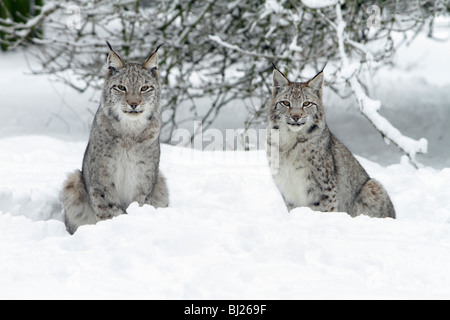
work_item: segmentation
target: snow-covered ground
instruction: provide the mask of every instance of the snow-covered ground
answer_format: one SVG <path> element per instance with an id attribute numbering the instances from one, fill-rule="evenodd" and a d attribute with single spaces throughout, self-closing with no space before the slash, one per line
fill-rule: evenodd
<path id="1" fill-rule="evenodd" d="M 23 136 L 0 139 L 0 256 L 0 298 L 130 298 L 219 299 L 380 298 L 450 298 L 450 292 L 450 176 L 450 168 L 439 171 L 429 168 L 415 170 L 407 164 L 392 165 L 386 168 L 360 158 L 369 173 L 385 185 L 397 210 L 398 219 L 351 218 L 346 213 L 320 214 L 304 207 L 288 213 L 271 179 L 264 152 L 203 152 L 163 145 L 161 167 L 167 176 L 171 195 L 171 208 L 161 209 L 131 205 L 129 214 L 91 226 L 81 227 L 72 237 L 65 232 L 57 196 L 66 173 L 80 166 L 86 142 L 68 142 L 46 136 Z"/>
<path id="2" fill-rule="evenodd" d="M 376 132 L 366 129 L 368 125 L 350 111 L 350 100 L 335 108 L 330 97 L 327 117 L 330 127 L 355 153 L 363 156 L 358 158 L 370 174 L 384 184 L 396 208 L 398 219 L 351 218 L 345 213 L 318 213 L 303 207 L 288 213 L 270 176 L 264 151 L 240 152 L 204 152 L 166 145 L 162 147 L 161 169 L 166 174 L 171 195 L 170 208 L 160 209 L 130 205 L 129 214 L 91 226 L 83 226 L 72 236 L 66 233 L 58 197 L 61 185 L 67 173 L 80 167 L 88 136 L 88 129 L 96 103 L 88 100 L 96 93 L 78 94 L 43 77 L 24 76 L 27 66 L 21 53 L 0 53 L 0 246 L 0 298 L 101 298 L 206 299 L 286 299 L 314 298 L 398 299 L 403 298 L 450 299 L 450 135 L 448 130 L 450 91 L 450 79 L 427 72 L 435 70 L 420 58 L 425 53 L 416 48 L 399 62 L 401 68 L 381 72 L 370 88 L 375 98 L 382 100 L 385 115 L 402 131 L 416 139 L 426 137 L 429 141 L 430 155 L 420 158 L 427 166 L 416 171 L 391 148 L 386 148 Z M 427 48 L 448 49 L 450 45 L 432 42 Z M 411 71 L 407 66 L 415 60 L 419 67 Z M 450 65 L 447 58 L 439 70 L 449 69 Z M 426 66 L 422 74 L 419 66 Z"/>

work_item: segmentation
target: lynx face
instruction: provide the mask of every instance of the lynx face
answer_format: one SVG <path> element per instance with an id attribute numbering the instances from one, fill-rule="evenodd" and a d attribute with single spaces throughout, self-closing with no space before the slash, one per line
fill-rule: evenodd
<path id="1" fill-rule="evenodd" d="M 273 77 L 273 91 L 272 102 L 270 106 L 270 119 L 280 125 L 285 125 L 294 132 L 298 132 L 306 128 L 307 131 L 312 131 L 320 125 L 323 120 L 323 107 L 321 99 L 323 76 L 322 72 L 317 75 L 312 79 L 307 82 L 302 83 L 294 82 L 290 82 L 282 73 L 275 69 Z"/>
<path id="2" fill-rule="evenodd" d="M 143 116 L 150 116 L 154 108 L 158 106 L 156 92 L 159 92 L 159 82 L 151 73 L 138 64 L 129 64 L 121 70 L 112 76 L 111 76 L 105 89 L 108 93 L 109 101 L 114 112 L 119 118 L 125 117 L 131 120 L 135 120 Z"/>
<path id="3" fill-rule="evenodd" d="M 155 113 L 159 113 L 160 87 L 157 65 L 157 51 L 142 64 L 136 63 L 131 63 L 125 64 L 119 56 L 111 49 L 107 61 L 108 70 L 106 79 L 103 90 L 103 105 L 107 114 L 119 122 L 124 121 L 137 121 L 142 122 L 150 120 Z"/>

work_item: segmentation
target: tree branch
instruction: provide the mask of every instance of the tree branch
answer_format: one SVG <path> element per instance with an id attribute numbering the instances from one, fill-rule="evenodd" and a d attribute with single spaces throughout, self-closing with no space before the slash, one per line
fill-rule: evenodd
<path id="1" fill-rule="evenodd" d="M 239 47 L 235 45 L 230 44 L 224 41 L 218 36 L 209 35 L 209 39 L 226 48 L 236 51 L 245 55 L 274 60 L 275 59 L 286 60 L 284 59 L 290 58 L 287 56 L 269 55 L 265 54 L 261 54 L 244 50 Z"/>
<path id="2" fill-rule="evenodd" d="M 342 72 L 345 74 L 350 74 L 350 77 L 346 79 L 350 85 L 358 103 L 360 111 L 381 134 L 386 139 L 393 143 L 408 156 L 415 167 L 417 168 L 421 166 L 416 159 L 416 153 L 427 153 L 427 140 L 423 138 L 416 140 L 405 136 L 386 119 L 379 114 L 378 111 L 381 105 L 381 101 L 374 100 L 367 96 L 358 80 L 356 73 L 352 71 L 355 69 L 348 56 L 345 49 L 345 42 L 348 37 L 345 33 L 346 24 L 343 18 L 340 4 L 336 4 L 336 14 L 337 16 L 336 31 L 342 64 Z"/>

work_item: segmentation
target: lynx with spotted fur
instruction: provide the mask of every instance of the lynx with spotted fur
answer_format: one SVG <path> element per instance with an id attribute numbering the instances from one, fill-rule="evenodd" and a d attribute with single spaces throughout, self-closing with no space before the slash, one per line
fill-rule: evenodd
<path id="1" fill-rule="evenodd" d="M 313 79 L 306 82 L 290 82 L 276 67 L 273 73 L 273 91 L 269 111 L 267 142 L 267 153 L 274 180 L 289 210 L 298 207 L 306 206 L 314 210 L 328 212 L 336 211 L 345 212 L 354 217 L 362 214 L 372 217 L 388 217 L 395 218 L 395 210 L 387 193 L 380 183 L 371 178 L 347 148 L 331 133 L 326 124 L 322 96 L 323 72 L 318 73 Z"/>
<path id="2" fill-rule="evenodd" d="M 165 179 L 159 170 L 160 154 L 160 133 L 161 125 L 160 90 L 157 49 L 144 63 L 125 63 L 108 43 L 110 50 L 107 60 L 107 72 L 99 108 L 95 116 L 90 135 L 89 142 L 84 155 L 82 171 L 77 170 L 69 175 L 63 186 L 61 200 L 64 209 L 66 228 L 72 235 L 80 225 L 91 224 L 126 213 L 127 206 L 136 201 L 140 205 L 149 204 L 155 207 L 167 207 L 169 200 Z"/>

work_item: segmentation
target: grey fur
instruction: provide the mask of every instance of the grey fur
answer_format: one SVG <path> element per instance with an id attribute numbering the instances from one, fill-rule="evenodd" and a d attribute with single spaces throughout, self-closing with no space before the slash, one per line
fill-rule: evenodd
<path id="1" fill-rule="evenodd" d="M 273 75 L 273 92 L 269 113 L 267 139 L 267 154 L 275 183 L 280 191 L 289 210 L 298 207 L 307 206 L 314 210 L 329 212 L 335 211 L 346 212 L 353 217 L 363 214 L 373 217 L 388 217 L 395 218 L 395 211 L 387 193 L 380 183 L 371 178 L 347 148 L 331 133 L 326 124 L 322 99 L 323 71 L 312 79 L 303 83 L 289 81 L 279 70 L 275 69 Z"/>
<path id="2" fill-rule="evenodd" d="M 80 225 L 91 224 L 126 213 L 126 209 L 135 200 L 141 205 L 148 204 L 158 207 L 167 207 L 169 202 L 165 178 L 159 170 L 160 152 L 160 143 L 159 139 L 161 126 L 160 87 L 157 63 L 157 51 L 142 64 L 134 63 L 125 64 L 119 56 L 111 49 L 107 59 L 108 70 L 102 93 L 101 102 L 94 119 L 87 148 L 84 155 L 82 171 L 77 170 L 69 175 L 63 186 L 61 197 L 65 215 L 66 228 L 72 235 Z"/>

